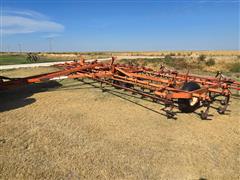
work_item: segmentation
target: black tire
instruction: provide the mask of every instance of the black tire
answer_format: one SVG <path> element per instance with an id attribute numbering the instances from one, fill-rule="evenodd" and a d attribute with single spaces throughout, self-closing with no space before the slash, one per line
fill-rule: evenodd
<path id="1" fill-rule="evenodd" d="M 133 85 L 129 83 L 122 82 L 115 80 L 113 80 L 113 84 L 114 84 L 127 88 L 133 88 Z M 116 87 L 118 89 L 122 89 L 120 87 Z"/>
<path id="2" fill-rule="evenodd" d="M 119 85 L 120 86 L 120 82 L 115 80 L 114 79 L 112 83 L 116 85 Z M 116 86 L 115 87 L 116 89 L 120 89 L 121 88 Z"/>
<path id="3" fill-rule="evenodd" d="M 125 86 L 123 87 L 129 88 L 130 88 L 130 89 L 134 87 L 133 84 L 127 83 L 122 84 Z"/>
<path id="4" fill-rule="evenodd" d="M 194 112 L 200 105 L 200 102 L 197 100 L 193 105 L 192 103 L 192 99 L 178 99 L 178 107 L 181 112 L 188 113 Z M 181 89 L 187 91 L 193 91 L 201 88 L 198 83 L 192 82 L 189 82 L 185 83 Z"/>

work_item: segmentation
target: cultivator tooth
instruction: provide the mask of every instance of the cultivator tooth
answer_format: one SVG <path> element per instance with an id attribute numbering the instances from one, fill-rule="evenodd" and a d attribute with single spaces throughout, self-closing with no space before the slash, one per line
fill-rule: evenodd
<path id="1" fill-rule="evenodd" d="M 166 115 L 167 118 L 170 119 L 175 119 L 176 112 L 173 111 L 173 110 L 175 106 L 173 102 L 169 101 L 165 101 L 164 104 L 165 107 L 161 109 L 164 111 L 165 111 Z"/>
<path id="2" fill-rule="evenodd" d="M 193 112 L 202 106 L 207 109 L 201 111 L 201 119 L 207 119 L 209 115 L 209 110 L 212 103 L 216 101 L 219 96 L 224 97 L 224 99 L 220 101 L 220 106 L 217 110 L 220 114 L 224 114 L 228 107 L 232 88 L 233 89 L 240 92 L 240 82 L 227 78 L 220 72 L 217 73 L 215 77 L 208 77 L 193 75 L 188 72 L 182 73 L 166 69 L 162 64 L 159 71 L 155 71 L 152 69 L 147 67 L 135 66 L 132 64 L 115 64 L 116 57 L 112 57 L 111 63 L 101 63 L 96 60 L 92 62 L 87 62 L 82 58 L 78 61 L 74 61 L 69 63 L 54 65 L 64 70 L 23 78 L 16 78 L 14 79 L 0 76 L 0 90 L 8 90 L 19 86 L 33 83 L 37 83 L 50 80 L 73 79 L 81 80 L 83 83 L 85 78 L 89 78 L 100 83 L 100 87 L 103 93 L 106 89 L 103 84 L 107 84 L 119 89 L 132 92 L 134 94 L 139 94 L 143 98 L 151 98 L 154 102 L 163 104 L 164 106 L 163 111 L 165 111 L 168 118 L 175 118 L 176 114 L 173 110 L 177 108 L 181 111 L 187 113 L 191 113 Z"/>
<path id="3" fill-rule="evenodd" d="M 209 115 L 209 111 L 211 103 L 208 101 L 203 101 L 202 103 L 204 107 L 206 107 L 205 111 L 202 110 L 201 112 L 201 116 L 200 114 L 202 120 L 207 120 L 207 119 Z"/>

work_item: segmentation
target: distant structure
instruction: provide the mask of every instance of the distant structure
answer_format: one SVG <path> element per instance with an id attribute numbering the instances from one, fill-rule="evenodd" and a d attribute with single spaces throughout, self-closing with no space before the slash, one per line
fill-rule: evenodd
<path id="1" fill-rule="evenodd" d="M 19 52 L 20 53 L 22 53 L 22 47 L 21 43 L 18 44 Z"/>
<path id="2" fill-rule="evenodd" d="M 48 38 L 49 46 L 49 52 L 52 52 L 52 42 L 53 38 L 51 37 Z"/>
<path id="3" fill-rule="evenodd" d="M 38 55 L 30 52 L 30 53 L 27 54 L 27 56 L 26 61 L 30 63 L 36 63 L 40 58 Z"/>

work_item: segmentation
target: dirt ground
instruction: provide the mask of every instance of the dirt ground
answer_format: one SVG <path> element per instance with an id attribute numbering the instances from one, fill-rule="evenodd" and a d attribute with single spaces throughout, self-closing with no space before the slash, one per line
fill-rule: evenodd
<path id="1" fill-rule="evenodd" d="M 122 90 L 117 90 L 111 87 L 107 87 L 108 91 L 104 93 L 98 88 L 99 84 L 89 81 L 87 85 L 80 81 L 64 80 L 65 81 L 39 84 L 8 93 L 0 95 L 0 179 L 171 179 L 239 179 L 240 171 L 240 124 L 239 111 L 240 99 L 232 96 L 230 107 L 231 112 L 227 112 L 226 115 L 220 115 L 212 108 L 210 112 L 212 120 L 201 120 L 197 114 L 189 114 L 177 113 L 177 120 L 166 119 L 161 110 L 162 106 L 154 103 L 147 99 L 142 99 Z M 34 68 L 32 69 L 22 69 L 0 72 L 0 75 L 16 77 L 17 75 L 26 76 L 56 70 L 52 68 Z"/>

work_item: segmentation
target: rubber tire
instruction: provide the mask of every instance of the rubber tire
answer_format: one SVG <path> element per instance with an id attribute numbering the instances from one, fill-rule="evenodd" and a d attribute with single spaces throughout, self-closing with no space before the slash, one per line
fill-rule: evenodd
<path id="1" fill-rule="evenodd" d="M 130 88 L 130 89 L 134 87 L 134 85 L 129 83 L 124 83 L 124 87 L 129 88 Z"/>
<path id="2" fill-rule="evenodd" d="M 181 112 L 188 113 L 194 112 L 200 105 L 200 104 L 199 100 L 196 104 L 192 105 L 191 104 L 191 100 L 189 99 L 178 99 L 178 107 Z M 201 88 L 198 83 L 192 82 L 188 82 L 186 83 L 185 83 L 181 89 L 182 90 L 189 91 L 193 91 Z"/>
<path id="3" fill-rule="evenodd" d="M 115 80 L 114 79 L 112 83 L 116 85 L 120 85 L 120 82 Z M 116 89 L 122 89 L 119 87 L 115 86 Z"/>
<path id="4" fill-rule="evenodd" d="M 114 84 L 127 88 L 132 88 L 133 86 L 133 84 L 121 82 L 119 81 L 113 80 L 113 84 Z M 122 89 L 120 87 L 116 87 L 118 89 Z"/>

